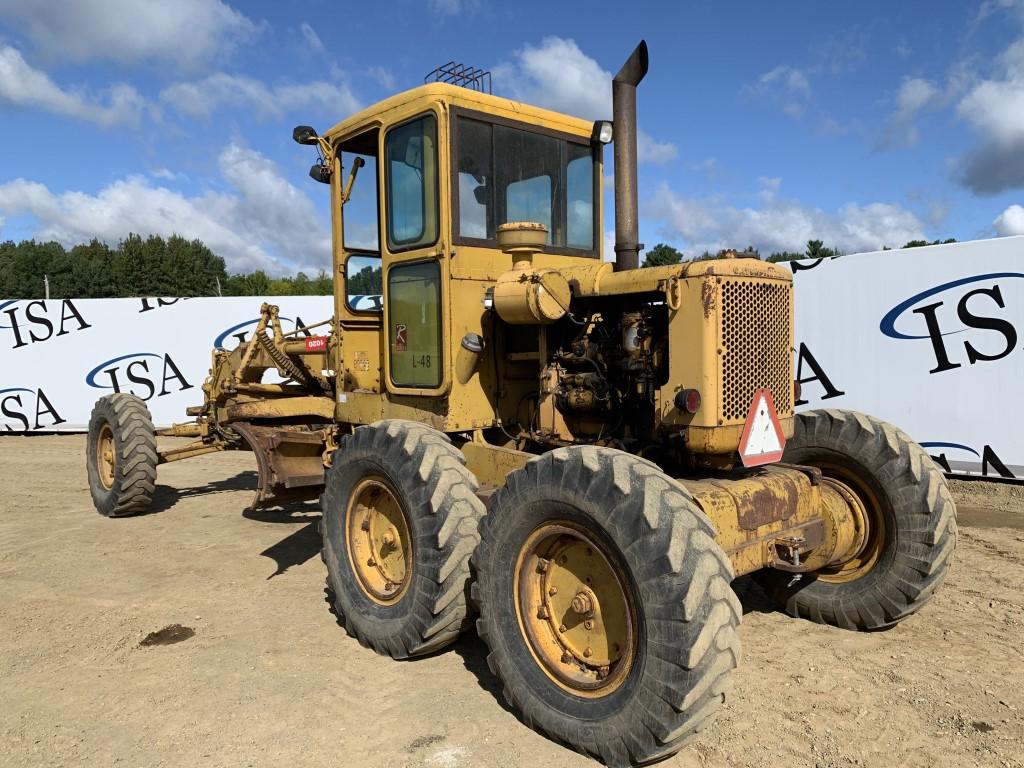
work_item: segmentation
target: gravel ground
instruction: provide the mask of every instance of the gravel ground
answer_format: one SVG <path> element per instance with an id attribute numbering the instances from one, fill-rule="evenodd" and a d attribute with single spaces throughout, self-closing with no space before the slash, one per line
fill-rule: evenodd
<path id="1" fill-rule="evenodd" d="M 595 764 L 532 733 L 504 706 L 495 680 L 487 673 L 484 647 L 472 633 L 447 652 L 404 664 L 384 659 L 361 647 L 338 627 L 325 604 L 315 505 L 279 512 L 245 512 L 256 479 L 251 454 L 223 454 L 161 467 L 154 513 L 114 521 L 95 514 L 86 486 L 83 436 L 15 436 L 0 438 L 0 740 L 0 766 L 267 766 L 591 766 Z M 812 625 L 778 614 L 748 579 L 735 582 L 744 605 L 743 662 L 735 676 L 735 691 L 719 720 L 666 766 L 816 766 L 1024 766 L 1024 487 L 970 481 L 952 483 L 960 508 L 961 537 L 955 564 L 945 585 L 927 608 L 890 631 L 861 634 Z"/>

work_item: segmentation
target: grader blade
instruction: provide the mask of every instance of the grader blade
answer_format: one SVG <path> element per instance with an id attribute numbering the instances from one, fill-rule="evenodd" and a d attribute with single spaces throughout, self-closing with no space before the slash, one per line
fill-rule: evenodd
<path id="1" fill-rule="evenodd" d="M 251 505 L 252 509 L 278 506 L 317 498 L 323 489 L 324 481 L 323 455 L 325 446 L 323 430 L 312 431 L 291 427 L 259 425 L 248 422 L 234 422 L 231 427 L 240 435 L 256 457 L 259 477 L 255 496 Z"/>

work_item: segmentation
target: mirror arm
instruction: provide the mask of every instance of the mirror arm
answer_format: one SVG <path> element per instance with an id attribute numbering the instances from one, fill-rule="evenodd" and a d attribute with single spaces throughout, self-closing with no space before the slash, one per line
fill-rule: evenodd
<path id="1" fill-rule="evenodd" d="M 356 157 L 353 162 L 353 165 L 340 199 L 340 205 L 344 206 L 348 201 L 350 197 L 352 188 L 356 178 L 358 171 L 365 163 L 364 159 L 360 157 Z"/>

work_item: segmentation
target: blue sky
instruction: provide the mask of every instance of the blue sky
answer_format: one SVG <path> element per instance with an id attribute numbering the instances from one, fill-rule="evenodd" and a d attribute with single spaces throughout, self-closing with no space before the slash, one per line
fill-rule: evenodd
<path id="1" fill-rule="evenodd" d="M 434 67 L 452 58 L 494 71 L 494 92 L 593 118 L 610 116 L 609 78 L 639 39 L 649 41 L 652 68 L 640 91 L 642 240 L 669 242 L 690 254 L 726 246 L 800 250 L 814 236 L 849 253 L 901 245 L 908 239 L 1024 235 L 1024 0 L 931 2 L 501 3 L 484 0 L 403 0 L 375 3 L 304 2 L 65 0 L 58 6 L 30 0 L 0 0 L 0 239 L 53 238 L 70 245 L 95 236 L 114 243 L 130 231 L 199 237 L 227 259 L 229 270 L 315 271 L 329 263 L 327 189 L 306 178 L 313 152 L 290 141 L 292 125 L 306 122 L 323 129 L 363 106 L 417 84 Z M 606 230 L 613 229 L 608 195 Z"/>

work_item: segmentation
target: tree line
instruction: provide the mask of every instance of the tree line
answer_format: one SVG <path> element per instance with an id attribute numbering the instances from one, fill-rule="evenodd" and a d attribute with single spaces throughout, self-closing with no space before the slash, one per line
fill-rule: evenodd
<path id="1" fill-rule="evenodd" d="M 271 277 L 262 270 L 228 275 L 224 260 L 198 239 L 191 240 L 175 235 L 165 239 L 157 235 L 130 234 L 113 247 L 97 239 L 66 249 L 61 243 L 30 240 L 0 242 L 0 299 L 37 299 L 45 297 L 47 282 L 51 298 L 87 298 L 165 296 L 253 296 L 330 295 L 333 289 L 331 275 L 323 271 L 312 277 L 300 271 L 295 276 Z M 764 259 L 773 262 L 841 255 L 839 250 L 825 246 L 822 240 L 809 240 L 804 252 L 773 252 Z M 680 250 L 660 242 L 646 252 L 642 267 L 682 263 L 688 259 Z M 350 293 L 369 294 L 380 292 L 380 269 L 367 267 L 350 278 Z M 915 240 L 904 244 L 904 248 L 956 242 L 948 239 L 932 241 Z M 693 258 L 698 260 L 722 257 L 725 251 L 705 252 Z M 750 246 L 736 255 L 762 258 L 758 250 Z"/>
<path id="2" fill-rule="evenodd" d="M 169 297 L 232 296 L 330 295 L 332 291 L 331 275 L 324 271 L 312 277 L 300 272 L 293 277 L 270 277 L 263 270 L 228 275 L 224 260 L 198 239 L 189 240 L 175 235 L 168 238 L 130 234 L 113 247 L 97 239 L 66 249 L 61 243 L 30 240 L 0 242 L 0 299 L 39 299 L 45 297 L 47 282 L 50 298 L 93 298 L 163 296 Z"/>
<path id="3" fill-rule="evenodd" d="M 676 264 L 691 260 L 702 260 L 720 258 L 728 252 L 724 249 L 713 253 L 705 251 L 700 255 L 689 259 L 677 249 L 664 243 L 659 243 L 646 252 L 642 267 L 649 267 Z M 839 249 L 828 247 L 820 240 L 809 240 L 804 252 L 781 251 L 769 254 L 764 260 L 770 262 L 779 262 L 803 259 L 829 258 L 843 255 Z M 903 245 L 903 249 L 933 245 L 955 243 L 956 239 L 951 238 L 943 240 L 935 240 L 930 242 L 925 240 L 912 240 Z M 750 246 L 741 251 L 737 250 L 736 255 L 742 257 L 762 258 L 758 249 Z M 883 250 L 893 250 L 887 246 L 883 246 Z"/>

